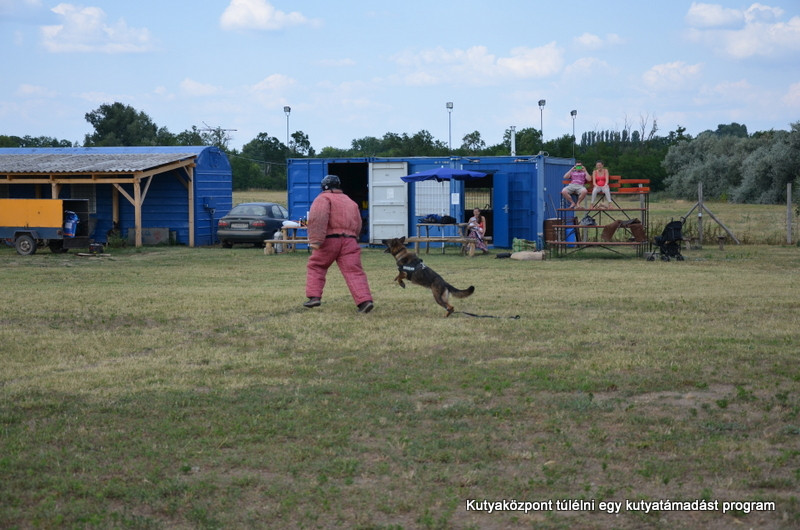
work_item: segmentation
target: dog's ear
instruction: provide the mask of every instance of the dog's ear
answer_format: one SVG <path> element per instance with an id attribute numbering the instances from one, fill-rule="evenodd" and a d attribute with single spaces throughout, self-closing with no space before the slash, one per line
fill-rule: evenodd
<path id="1" fill-rule="evenodd" d="M 382 239 L 381 242 L 384 246 L 388 246 L 389 243 L 388 240 L 384 239 Z"/>
<path id="2" fill-rule="evenodd" d="M 404 236 L 403 236 L 399 239 L 400 243 L 405 244 L 406 237 Z"/>

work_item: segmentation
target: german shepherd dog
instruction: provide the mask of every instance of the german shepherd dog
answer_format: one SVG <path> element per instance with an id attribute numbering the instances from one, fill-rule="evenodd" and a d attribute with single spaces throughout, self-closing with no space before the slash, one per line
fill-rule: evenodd
<path id="1" fill-rule="evenodd" d="M 447 311 L 446 318 L 454 311 L 454 307 L 449 304 L 450 295 L 460 298 L 469 297 L 474 291 L 474 285 L 462 290 L 454 287 L 448 283 L 437 273 L 425 265 L 419 257 L 413 252 L 408 250 L 405 245 L 405 237 L 381 241 L 387 248 L 384 253 L 390 253 L 395 257 L 399 272 L 395 280 L 401 287 L 405 288 L 404 279 L 408 279 L 413 283 L 431 289 L 435 301 Z"/>

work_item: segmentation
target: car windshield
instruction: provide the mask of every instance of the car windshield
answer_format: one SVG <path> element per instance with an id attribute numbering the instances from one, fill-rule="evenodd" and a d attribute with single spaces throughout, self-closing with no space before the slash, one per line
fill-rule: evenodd
<path id="1" fill-rule="evenodd" d="M 231 210 L 228 215 L 253 216 L 263 216 L 267 215 L 267 210 L 265 206 L 259 205 L 245 204 L 241 204 L 243 205 L 238 205 Z"/>

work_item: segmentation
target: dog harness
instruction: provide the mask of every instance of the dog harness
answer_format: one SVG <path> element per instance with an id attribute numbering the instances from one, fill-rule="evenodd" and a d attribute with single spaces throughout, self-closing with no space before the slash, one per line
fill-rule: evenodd
<path id="1" fill-rule="evenodd" d="M 427 268 L 422 259 L 416 258 L 408 264 L 398 266 L 398 271 L 405 273 L 407 278 L 412 281 L 414 274 L 426 268 Z"/>

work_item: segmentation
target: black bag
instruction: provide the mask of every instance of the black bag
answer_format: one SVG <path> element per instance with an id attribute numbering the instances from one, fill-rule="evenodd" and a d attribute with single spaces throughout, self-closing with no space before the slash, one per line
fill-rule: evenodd
<path id="1" fill-rule="evenodd" d="M 443 224 L 454 224 L 458 221 L 455 218 L 449 215 L 444 215 L 443 217 L 442 215 L 440 222 Z"/>

